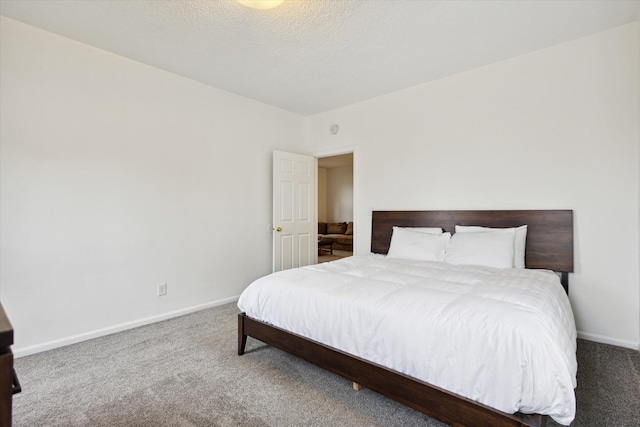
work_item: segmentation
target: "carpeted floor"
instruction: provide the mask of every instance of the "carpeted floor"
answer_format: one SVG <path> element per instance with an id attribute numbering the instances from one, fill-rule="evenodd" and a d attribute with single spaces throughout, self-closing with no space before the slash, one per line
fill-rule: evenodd
<path id="1" fill-rule="evenodd" d="M 318 258 L 318 263 L 321 263 L 328 262 L 340 259 L 354 255 L 353 254 L 353 252 L 349 251 L 334 250 L 332 254 L 319 255 Z"/>
<path id="2" fill-rule="evenodd" d="M 24 391 L 14 397 L 14 426 L 154 426 L 442 426 L 442 424 L 368 390 L 355 392 L 348 381 L 249 338 L 246 355 L 237 357 L 237 309 L 232 303 L 193 314 L 19 359 L 15 363 Z M 595 343 L 579 341 L 578 414 L 573 426 L 640 426 L 640 354 L 636 351 Z"/>

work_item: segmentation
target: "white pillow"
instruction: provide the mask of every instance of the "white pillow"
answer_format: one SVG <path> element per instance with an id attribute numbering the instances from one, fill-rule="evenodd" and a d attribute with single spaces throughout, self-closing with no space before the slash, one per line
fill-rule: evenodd
<path id="1" fill-rule="evenodd" d="M 514 249 L 513 268 L 525 268 L 525 254 L 527 230 L 527 225 L 511 228 L 493 228 L 477 226 L 464 226 L 456 225 L 455 228 L 456 233 L 477 232 L 504 230 L 514 230 L 515 234 L 514 241 Z"/>
<path id="2" fill-rule="evenodd" d="M 444 262 L 451 264 L 462 264 L 477 265 L 501 268 L 512 268 L 513 264 L 514 248 L 514 230 L 495 230 L 497 231 L 457 233 L 452 236 L 446 250 Z"/>
<path id="3" fill-rule="evenodd" d="M 417 232 L 439 235 L 443 234 L 443 232 L 442 228 L 434 227 L 403 227 L 393 226 L 393 230 L 400 229 Z"/>
<path id="4" fill-rule="evenodd" d="M 421 232 L 413 231 L 398 227 L 394 227 L 390 246 L 387 257 L 392 258 L 399 258 L 413 260 L 436 261 L 443 261 L 446 247 L 451 237 L 451 233 L 445 233 L 437 235 L 425 232 Z"/>

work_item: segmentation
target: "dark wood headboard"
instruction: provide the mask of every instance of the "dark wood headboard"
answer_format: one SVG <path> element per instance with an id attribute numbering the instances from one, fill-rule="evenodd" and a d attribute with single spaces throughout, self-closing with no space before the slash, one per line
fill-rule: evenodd
<path id="1" fill-rule="evenodd" d="M 373 211 L 372 228 L 371 251 L 375 253 L 386 254 L 389 248 L 393 226 L 412 227 L 440 227 L 453 234 L 455 230 L 455 225 L 473 225 L 489 227 L 515 227 L 527 224 L 527 232 L 525 262 L 527 268 L 547 269 L 564 273 L 573 272 L 574 265 L 573 250 L 573 210 L 501 210 L 499 211 Z"/>

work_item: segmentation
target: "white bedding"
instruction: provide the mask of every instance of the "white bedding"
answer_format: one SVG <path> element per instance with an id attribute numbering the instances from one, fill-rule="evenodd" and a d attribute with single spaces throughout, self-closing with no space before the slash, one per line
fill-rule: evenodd
<path id="1" fill-rule="evenodd" d="M 380 255 L 348 257 L 342 260 L 275 273 L 256 280 L 241 295 L 237 306 L 249 316 L 374 362 L 508 413 L 516 412 L 549 414 L 558 423 L 569 425 L 575 416 L 576 356 L 576 330 L 568 299 L 556 274 L 550 271 L 453 265 L 437 262 L 390 259 Z"/>

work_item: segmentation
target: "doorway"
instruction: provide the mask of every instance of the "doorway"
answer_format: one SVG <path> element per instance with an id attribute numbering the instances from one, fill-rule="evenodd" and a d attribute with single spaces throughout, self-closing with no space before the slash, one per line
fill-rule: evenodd
<path id="1" fill-rule="evenodd" d="M 355 241 L 354 236 L 354 157 L 353 152 L 317 158 L 317 186 L 318 250 L 318 263 L 326 262 L 352 256 Z"/>

